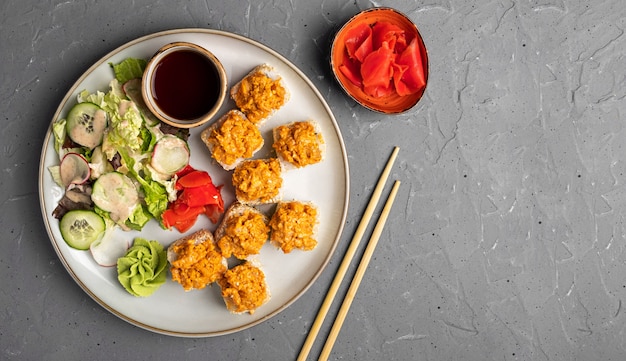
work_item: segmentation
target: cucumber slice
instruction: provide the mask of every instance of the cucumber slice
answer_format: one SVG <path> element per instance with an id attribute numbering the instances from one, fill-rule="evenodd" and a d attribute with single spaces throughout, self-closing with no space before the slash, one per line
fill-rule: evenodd
<path id="1" fill-rule="evenodd" d="M 74 210 L 66 213 L 62 218 L 60 222 L 60 229 L 62 237 L 69 246 L 76 249 L 83 250 L 89 249 L 90 245 L 101 237 L 105 230 L 105 222 L 100 216 L 93 211 L 85 210 Z"/>
<path id="2" fill-rule="evenodd" d="M 77 103 L 69 112 L 67 117 L 66 124 L 67 133 L 71 140 L 82 146 L 92 149 L 101 144 L 103 139 L 104 132 L 107 126 L 107 113 L 97 105 L 89 102 Z"/>
<path id="3" fill-rule="evenodd" d="M 110 172 L 100 176 L 94 183 L 91 197 L 95 205 L 105 211 L 109 212 L 112 220 L 117 223 L 125 222 L 139 203 L 139 195 L 137 189 L 131 179 L 122 173 L 116 172 Z"/>
<path id="4" fill-rule="evenodd" d="M 190 153 L 187 143 L 183 140 L 173 135 L 168 135 L 164 136 L 155 144 L 151 161 L 151 165 L 157 172 L 168 175 L 172 175 L 185 167 L 189 163 Z"/>

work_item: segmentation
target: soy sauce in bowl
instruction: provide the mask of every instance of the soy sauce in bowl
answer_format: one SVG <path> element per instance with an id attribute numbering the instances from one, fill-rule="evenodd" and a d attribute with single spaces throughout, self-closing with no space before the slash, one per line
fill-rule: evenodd
<path id="1" fill-rule="evenodd" d="M 171 53 L 165 56 L 155 69 L 152 82 L 153 92 L 152 96 L 163 112 L 176 119 L 193 120 L 207 113 L 217 101 L 219 94 L 219 78 L 216 68 L 207 59 L 196 52 L 184 50 Z"/>
<path id="2" fill-rule="evenodd" d="M 150 61 L 144 74 L 143 85 L 143 93 L 144 99 L 152 112 L 163 121 L 177 127 L 188 128 L 203 124 L 213 117 L 223 102 L 226 94 L 226 78 L 224 68 L 216 57 L 211 53 L 195 44 L 185 43 L 173 43 L 161 48 Z"/>

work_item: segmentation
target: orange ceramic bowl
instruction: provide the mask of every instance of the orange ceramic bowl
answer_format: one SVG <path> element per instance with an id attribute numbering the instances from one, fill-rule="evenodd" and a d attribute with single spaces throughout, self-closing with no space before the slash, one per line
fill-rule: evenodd
<path id="1" fill-rule="evenodd" d="M 423 96 L 428 80 L 428 57 L 425 45 L 416 25 L 404 14 L 392 8 L 380 7 L 362 11 L 351 18 L 336 34 L 332 44 L 330 61 L 333 74 L 345 92 L 357 102 L 368 109 L 387 114 L 399 114 L 407 111 L 416 105 Z M 361 86 L 355 84 L 339 69 L 349 57 L 345 45 L 347 36 L 350 30 L 365 23 L 371 26 L 378 22 L 388 22 L 401 28 L 406 33 L 407 39 L 416 39 L 421 59 L 421 65 L 424 77 L 424 86 L 418 91 L 412 94 L 400 96 L 395 91 L 388 95 L 380 97 L 374 97 L 365 93 Z"/>

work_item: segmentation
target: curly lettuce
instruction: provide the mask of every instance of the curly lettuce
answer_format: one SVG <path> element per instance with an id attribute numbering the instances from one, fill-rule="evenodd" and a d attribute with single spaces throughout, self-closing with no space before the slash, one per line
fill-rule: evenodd
<path id="1" fill-rule="evenodd" d="M 147 65 L 147 61 L 144 59 L 132 58 L 128 58 L 117 64 L 110 64 L 115 74 L 116 79 L 122 84 L 130 80 L 137 78 L 141 78 L 145 69 Z"/>

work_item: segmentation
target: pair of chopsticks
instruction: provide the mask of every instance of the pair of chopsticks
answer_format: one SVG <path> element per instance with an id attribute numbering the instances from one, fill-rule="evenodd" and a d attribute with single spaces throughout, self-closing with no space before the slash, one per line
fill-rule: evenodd
<path id="1" fill-rule="evenodd" d="M 297 361 L 305 361 L 337 292 L 361 240 L 381 196 L 384 187 L 398 152 L 399 148 L 395 147 L 380 177 L 362 218 L 327 294 L 298 357 Z M 389 214 L 401 181 L 396 180 L 388 197 L 365 250 L 356 272 L 321 353 L 319 360 L 326 360 L 330 353 L 366 270 L 379 239 Z"/>

